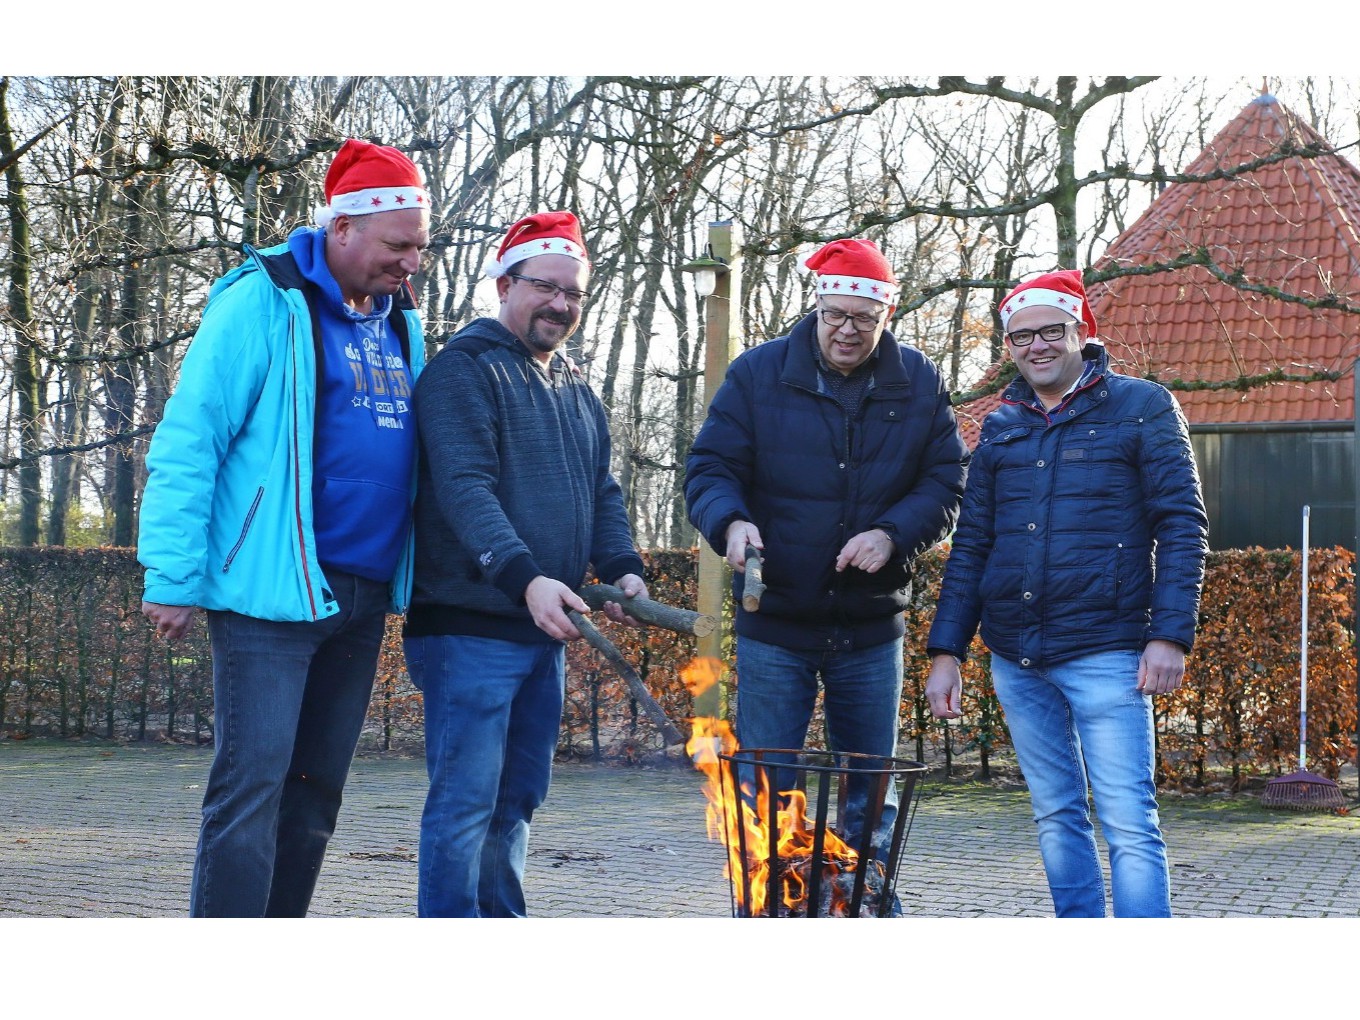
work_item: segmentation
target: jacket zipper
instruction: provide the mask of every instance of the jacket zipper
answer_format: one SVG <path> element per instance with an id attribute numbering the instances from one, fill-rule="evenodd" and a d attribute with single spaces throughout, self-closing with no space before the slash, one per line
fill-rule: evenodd
<path id="1" fill-rule="evenodd" d="M 227 573 L 246 538 L 263 495 L 264 487 L 259 486 L 245 519 L 240 535 L 225 560 L 222 569 L 222 573 Z"/>
<path id="2" fill-rule="evenodd" d="M 294 485 L 294 511 L 304 582 L 312 620 L 318 620 L 316 599 L 308 567 L 308 557 L 306 545 L 306 537 L 302 514 L 302 494 L 300 478 L 300 454 L 299 450 L 300 426 L 297 422 L 298 416 L 294 414 L 295 422 L 292 433 L 292 461 Z M 296 342 L 290 344 L 293 363 L 293 389 L 294 407 L 296 407 L 298 396 L 297 389 L 298 381 Z M 315 425 L 315 407 L 313 413 L 313 428 Z M 319 338 L 313 337 L 314 344 L 319 342 Z M 309 305 L 309 328 L 311 322 Z M 318 391 L 317 400 L 321 399 Z"/>

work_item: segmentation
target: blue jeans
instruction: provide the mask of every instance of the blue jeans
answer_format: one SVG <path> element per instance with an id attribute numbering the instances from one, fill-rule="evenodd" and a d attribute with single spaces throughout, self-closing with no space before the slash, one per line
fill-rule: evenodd
<path id="1" fill-rule="evenodd" d="M 421 917 L 526 917 L 523 881 L 531 816 L 547 797 L 564 699 L 565 644 L 533 644 L 459 635 L 409 637 L 403 645 L 412 682 L 424 693 L 426 759 L 430 785 L 422 815 L 419 859 L 418 910 Z"/>
<path id="2" fill-rule="evenodd" d="M 1089 655 L 1041 669 L 1025 669 L 999 656 L 992 655 L 993 681 L 1030 794 L 1043 862 L 1058 917 L 1105 917 L 1105 893 L 1088 800 L 1088 781 L 1110 857 L 1114 913 L 1117 917 L 1170 917 L 1170 894 L 1166 848 L 1160 830 L 1154 778 L 1154 730 L 1151 698 L 1136 689 L 1140 652 L 1124 650 Z"/>
<path id="3" fill-rule="evenodd" d="M 207 613 L 213 662 L 215 752 L 203 803 L 201 827 L 191 886 L 190 915 L 226 917 L 305 916 L 340 808 L 342 791 L 367 712 L 389 604 L 388 585 L 331 570 L 326 577 L 341 609 L 336 615 L 316 622 L 276 622 L 219 610 Z"/>
<path id="4" fill-rule="evenodd" d="M 819 677 L 823 688 L 823 704 L 830 750 L 893 757 L 896 751 L 903 672 L 903 642 L 902 638 L 849 652 L 792 650 L 738 635 L 736 736 L 742 748 L 802 748 L 815 706 Z M 859 847 L 869 794 L 876 777 L 852 777 L 847 784 L 848 795 L 841 836 L 853 846 Z M 888 783 L 882 813 L 871 842 L 877 855 L 886 858 L 900 798 L 895 783 Z M 790 788 L 789 778 L 777 772 L 779 789 Z"/>

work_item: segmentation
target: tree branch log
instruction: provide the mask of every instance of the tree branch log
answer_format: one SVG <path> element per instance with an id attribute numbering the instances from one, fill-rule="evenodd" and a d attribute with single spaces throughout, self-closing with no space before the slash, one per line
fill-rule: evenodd
<path id="1" fill-rule="evenodd" d="M 766 588 L 763 578 L 763 559 L 756 548 L 748 543 L 745 554 L 745 569 L 742 599 L 742 604 L 745 611 L 753 613 L 758 611 L 761 598 Z"/>
<path id="2" fill-rule="evenodd" d="M 671 606 L 648 599 L 627 596 L 619 587 L 603 584 L 589 584 L 581 587 L 576 593 L 594 610 L 603 609 L 605 602 L 617 602 L 627 614 L 642 622 L 652 624 L 677 632 L 702 637 L 711 634 L 716 627 L 716 620 L 711 616 Z"/>
<path id="3" fill-rule="evenodd" d="M 659 729 L 668 746 L 684 743 L 686 739 L 648 690 L 636 672 L 627 662 L 617 648 L 586 618 L 576 610 L 568 610 L 567 615 L 588 643 L 602 655 L 627 683 L 631 693 Z"/>

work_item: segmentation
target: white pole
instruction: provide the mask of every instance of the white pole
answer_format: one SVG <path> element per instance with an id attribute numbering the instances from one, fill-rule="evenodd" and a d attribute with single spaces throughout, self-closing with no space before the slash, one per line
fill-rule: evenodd
<path id="1" fill-rule="evenodd" d="M 1310 507 L 1304 504 L 1302 521 L 1303 527 L 1302 549 L 1301 658 L 1300 695 L 1300 732 L 1299 771 L 1305 771 L 1306 755 L 1307 681 L 1308 659 L 1308 635 L 1309 537 Z"/>

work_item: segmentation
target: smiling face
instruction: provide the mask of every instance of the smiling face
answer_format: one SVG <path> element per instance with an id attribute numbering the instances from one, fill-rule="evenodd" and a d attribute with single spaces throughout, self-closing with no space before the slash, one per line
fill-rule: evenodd
<path id="1" fill-rule="evenodd" d="M 1082 350 L 1088 333 L 1085 323 L 1058 309 L 1044 306 L 1032 306 L 1013 313 L 1007 324 L 1007 348 L 1020 374 L 1029 384 L 1046 407 L 1053 407 L 1080 377 L 1083 370 Z M 1059 339 L 1049 342 L 1035 332 L 1032 344 L 1018 348 L 1009 339 L 1010 335 L 1020 330 L 1035 331 L 1054 324 L 1065 324 L 1067 328 Z"/>
<path id="2" fill-rule="evenodd" d="M 880 302 L 870 298 L 837 294 L 833 296 L 823 296 L 819 301 L 817 328 L 817 338 L 822 357 L 827 366 L 846 376 L 872 355 L 884 331 L 891 309 Z M 833 326 L 824 321 L 822 312 L 842 313 L 847 316 L 841 324 Z M 867 317 L 875 323 L 870 329 L 856 324 L 854 316 Z"/>
<path id="3" fill-rule="evenodd" d="M 536 256 L 513 265 L 509 273 L 496 281 L 501 305 L 499 321 L 522 342 L 534 358 L 546 364 L 553 354 L 578 327 L 582 312 L 581 302 L 570 299 L 564 291 L 585 292 L 589 277 L 589 267 L 567 255 L 549 254 Z M 555 284 L 558 289 L 550 298 L 541 293 L 543 283 Z"/>
<path id="4" fill-rule="evenodd" d="M 423 251 L 429 245 L 429 212 L 422 209 L 403 209 L 360 216 L 338 215 L 328 227 L 326 256 L 329 269 L 339 285 L 346 303 L 363 312 L 370 306 L 371 296 L 395 294 L 406 279 L 418 271 Z"/>

